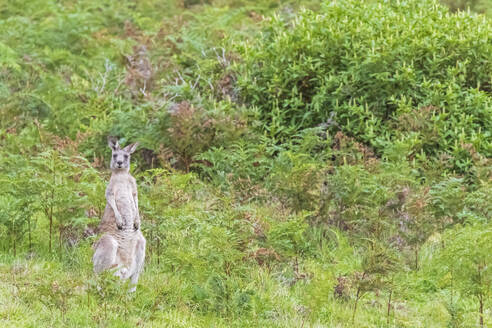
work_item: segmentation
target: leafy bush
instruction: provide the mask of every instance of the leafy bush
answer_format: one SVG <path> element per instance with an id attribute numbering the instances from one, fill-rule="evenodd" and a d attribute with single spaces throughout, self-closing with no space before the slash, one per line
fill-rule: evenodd
<path id="1" fill-rule="evenodd" d="M 238 139 L 246 130 L 246 124 L 238 117 L 225 115 L 221 112 L 205 111 L 204 108 L 194 106 L 188 102 L 184 101 L 174 105 L 171 109 L 168 122 L 169 126 L 163 134 L 164 138 L 165 144 L 171 151 L 170 155 L 183 168 L 188 172 L 196 156 L 217 145 L 226 144 Z"/>
<path id="2" fill-rule="evenodd" d="M 275 249 L 279 250 L 283 254 L 292 256 L 296 254 L 302 254 L 308 252 L 310 247 L 308 239 L 306 241 L 305 233 L 308 226 L 306 222 L 306 218 L 309 213 L 302 213 L 297 216 L 286 218 L 284 222 L 280 222 L 270 229 L 267 235 L 269 241 Z"/>
<path id="3" fill-rule="evenodd" d="M 441 277 L 441 285 L 446 288 L 453 289 L 463 295 L 468 295 L 473 296 L 477 303 L 475 313 L 478 311 L 480 326 L 484 328 L 484 309 L 485 303 L 490 294 L 492 285 L 492 273 L 490 264 L 492 260 L 492 233 L 490 226 L 477 224 L 465 226 L 458 225 L 452 229 L 448 230 L 443 238 L 444 242 L 444 247 L 437 252 L 434 262 L 436 266 L 435 270 L 439 272 Z"/>
<path id="4" fill-rule="evenodd" d="M 276 16 L 269 21 L 259 41 L 243 43 L 238 49 L 244 62 L 237 68 L 243 73 L 237 77 L 243 99 L 260 110 L 264 130 L 285 140 L 301 129 L 328 122 L 330 132 L 338 129 L 373 147 L 381 154 L 389 142 L 402 139 L 409 141 L 413 156 L 420 153 L 434 156 L 443 152 L 452 153 L 456 162 L 452 167 L 463 172 L 470 166 L 463 163 L 464 143 L 471 143 L 475 150 L 487 156 L 491 155 L 492 108 L 491 104 L 490 57 L 492 46 L 489 41 L 492 30 L 491 24 L 483 17 L 462 13 L 450 14 L 446 8 L 431 0 L 376 4 L 364 1 L 325 1 L 319 13 L 306 10 L 292 21 L 286 21 Z"/>
<path id="5" fill-rule="evenodd" d="M 256 198 L 261 195 L 264 188 L 258 186 L 267 177 L 270 172 L 271 167 L 270 156 L 270 149 L 268 141 L 260 140 L 257 143 L 242 139 L 232 143 L 227 148 L 221 147 L 213 147 L 205 152 L 197 156 L 197 167 L 203 177 L 224 189 L 235 190 L 241 198 Z"/>

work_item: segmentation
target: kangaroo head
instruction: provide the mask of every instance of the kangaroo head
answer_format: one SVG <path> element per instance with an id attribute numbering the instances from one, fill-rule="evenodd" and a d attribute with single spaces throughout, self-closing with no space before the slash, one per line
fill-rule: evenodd
<path id="1" fill-rule="evenodd" d="M 122 170 L 128 172 L 130 167 L 130 158 L 132 153 L 137 149 L 138 143 L 134 143 L 127 146 L 122 149 L 120 147 L 117 139 L 113 137 L 108 137 L 108 145 L 112 150 L 112 154 L 110 167 L 112 171 L 116 170 L 118 171 Z"/>

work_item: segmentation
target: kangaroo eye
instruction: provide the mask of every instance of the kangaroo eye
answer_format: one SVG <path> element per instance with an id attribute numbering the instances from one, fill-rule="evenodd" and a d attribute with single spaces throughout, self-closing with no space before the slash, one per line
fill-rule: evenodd
<path id="1" fill-rule="evenodd" d="M 113 158 L 116 159 L 117 157 L 116 153 L 115 155 L 114 153 Z"/>
<path id="2" fill-rule="evenodd" d="M 124 155 L 125 160 L 128 159 L 128 155 Z"/>

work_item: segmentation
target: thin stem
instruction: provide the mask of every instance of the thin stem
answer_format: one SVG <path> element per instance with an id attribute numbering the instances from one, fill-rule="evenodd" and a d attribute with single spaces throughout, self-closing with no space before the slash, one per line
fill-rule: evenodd
<path id="1" fill-rule="evenodd" d="M 157 264 L 160 265 L 160 238 L 158 238 L 157 241 Z"/>
<path id="2" fill-rule="evenodd" d="M 480 309 L 479 307 L 480 315 L 480 327 L 482 328 L 484 327 L 484 323 L 483 306 L 483 296 L 480 292 L 479 297 Z"/>
<path id="3" fill-rule="evenodd" d="M 388 301 L 387 308 L 387 324 L 389 324 L 390 319 L 391 303 L 392 294 L 392 290 L 390 290 Z"/>
<path id="4" fill-rule="evenodd" d="M 352 323 L 354 323 L 355 319 L 355 317 L 357 309 L 358 301 L 360 297 L 359 294 L 360 296 L 360 287 L 357 288 L 356 298 L 353 311 L 352 318 Z"/>
<path id="5" fill-rule="evenodd" d="M 62 254 L 62 227 L 60 224 L 59 229 L 59 257 L 61 260 Z"/>
<path id="6" fill-rule="evenodd" d="M 29 251 L 31 254 L 32 250 L 32 245 L 31 228 L 31 216 L 28 216 L 28 229 L 29 245 Z"/>

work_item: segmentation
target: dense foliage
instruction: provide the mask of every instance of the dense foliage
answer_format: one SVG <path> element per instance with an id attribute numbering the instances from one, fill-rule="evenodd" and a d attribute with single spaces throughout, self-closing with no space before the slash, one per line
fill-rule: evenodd
<path id="1" fill-rule="evenodd" d="M 410 157 L 435 157 L 449 153 L 448 165 L 463 172 L 470 168 L 466 147 L 470 146 L 485 156 L 490 157 L 492 153 L 492 115 L 490 78 L 492 71 L 490 60 L 492 31 L 490 24 L 481 16 L 464 13 L 450 14 L 447 9 L 431 1 L 404 2 L 381 6 L 362 1 L 345 1 L 341 2 L 326 2 L 319 11 L 304 11 L 291 21 L 286 21 L 280 17 L 274 17 L 259 42 L 245 44 L 241 50 L 247 64 L 246 70 L 238 79 L 244 97 L 247 103 L 258 107 L 264 127 L 274 136 L 288 138 L 296 131 L 321 124 L 327 125 L 330 132 L 340 130 L 371 146 L 381 155 L 396 142 L 406 149 L 403 155 Z"/>
<path id="2" fill-rule="evenodd" d="M 466 1 L 444 0 L 444 5 L 432 0 L 396 1 L 273 1 L 269 0 L 159 1 L 89 1 L 14 0 L 0 3 L 0 321 L 2 327 L 94 326 L 109 327 L 470 327 L 491 325 L 492 205 L 492 41 L 491 0 Z M 118 136 L 122 145 L 138 140 L 141 145 L 132 159 L 132 172 L 138 183 L 143 232 L 147 240 L 147 260 L 136 294 L 128 294 L 126 286 L 109 273 L 95 277 L 91 266 L 92 246 L 105 205 L 104 190 L 109 177 L 107 135 Z"/>

